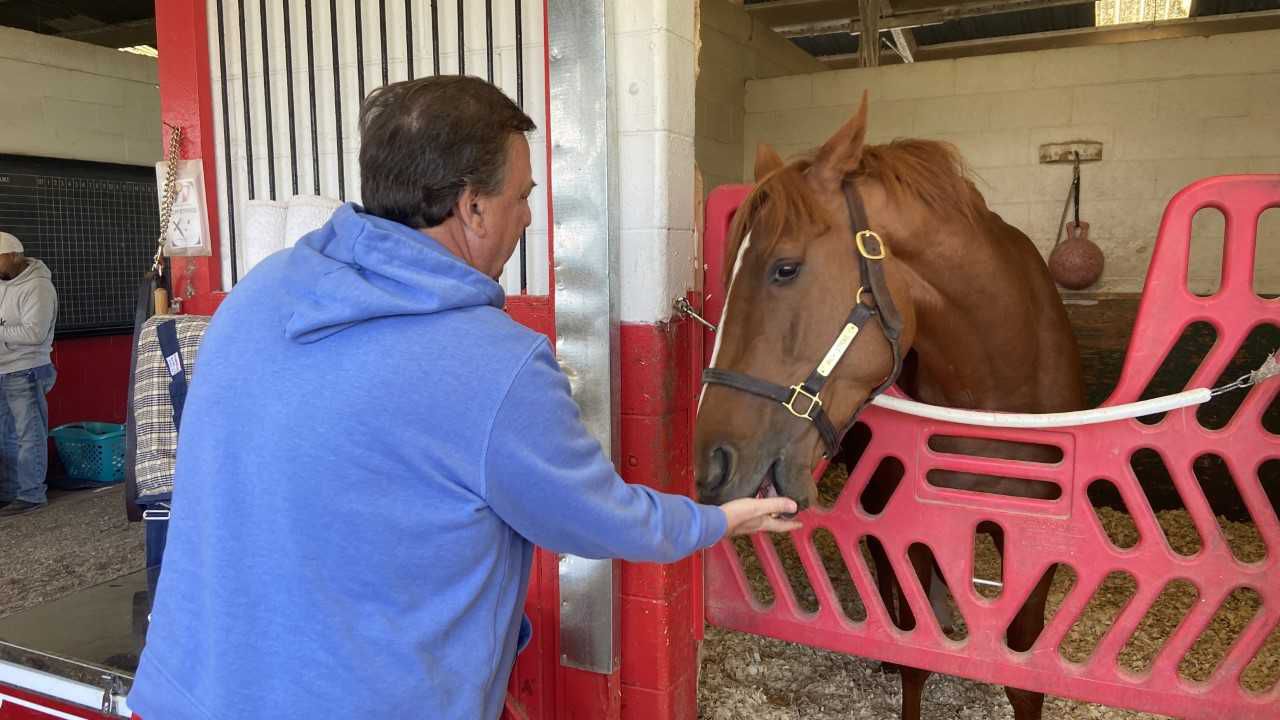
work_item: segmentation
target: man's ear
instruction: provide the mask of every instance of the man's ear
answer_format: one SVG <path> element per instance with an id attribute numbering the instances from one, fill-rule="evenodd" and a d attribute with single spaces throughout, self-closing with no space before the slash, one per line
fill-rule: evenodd
<path id="1" fill-rule="evenodd" d="M 480 196 L 474 189 L 468 186 L 459 196 L 454 212 L 467 230 L 477 235 L 483 235 L 485 229 L 484 216 Z"/>

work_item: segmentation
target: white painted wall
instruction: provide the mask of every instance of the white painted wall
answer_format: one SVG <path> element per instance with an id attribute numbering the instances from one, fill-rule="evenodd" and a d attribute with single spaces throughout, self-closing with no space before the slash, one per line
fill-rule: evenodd
<path id="1" fill-rule="evenodd" d="M 156 60 L 84 43 L 0 26 L 0 153 L 141 165 L 150 165 L 163 156 Z"/>
<path id="2" fill-rule="evenodd" d="M 283 3 L 269 2 L 267 44 L 270 55 L 272 122 L 277 199 L 293 195 L 289 141 L 290 126 L 296 134 L 299 194 L 314 194 L 310 108 L 304 0 L 289 0 L 294 84 L 294 115 L 289 117 L 284 51 Z M 263 75 L 261 22 L 258 3 L 245 3 L 247 74 L 240 66 L 239 18 L 232 3 L 224 3 L 223 31 L 225 33 L 233 188 L 238 231 L 243 231 L 245 202 L 249 199 L 242 77 L 248 74 L 250 123 L 253 135 L 255 199 L 268 199 L 267 123 Z M 525 81 L 524 109 L 539 126 L 530 136 L 534 179 L 539 185 L 532 200 L 533 222 L 528 231 L 529 293 L 548 293 L 544 39 L 542 1 L 528 0 L 522 3 Z M 345 199 L 360 202 L 357 69 L 363 64 L 366 94 L 382 84 L 378 1 L 363 1 L 363 57 L 357 58 L 354 3 L 338 2 L 339 56 Z M 314 51 L 316 122 L 320 160 L 320 195 L 338 198 L 338 162 L 331 33 L 330 2 L 311 2 Z M 494 80 L 514 100 L 517 86 L 514 8 L 511 2 L 493 2 Z M 227 192 L 219 52 L 217 3 L 208 0 L 207 10 L 220 197 Z M 486 76 L 485 1 L 466 0 L 464 11 L 465 68 L 468 75 Z M 404 2 L 386 2 L 389 82 L 407 79 L 406 23 Z M 434 72 L 429 3 L 413 3 L 413 58 L 415 78 Z M 439 32 L 442 74 L 458 72 L 458 28 L 456 3 L 439 3 Z M 226 201 L 220 203 L 224 286 L 231 287 Z M 503 278 L 504 287 L 512 294 L 519 292 L 518 266 L 514 258 Z"/>
<path id="3" fill-rule="evenodd" d="M 1140 292 L 1161 216 L 1171 195 L 1196 178 L 1225 173 L 1280 172 L 1280 30 L 1251 33 L 1009 54 L 866 69 L 840 70 L 747 82 L 744 141 L 740 157 L 744 173 L 749 172 L 757 142 L 773 143 L 786 156 L 820 145 L 853 111 L 864 88 L 871 98 L 869 140 L 878 143 L 906 135 L 954 142 L 970 163 L 988 203 L 1009 222 L 1023 229 L 1047 255 L 1053 243 L 1070 179 L 1070 166 L 1038 164 L 1039 144 L 1084 138 L 1104 142 L 1104 161 L 1083 166 L 1083 220 L 1091 222 L 1091 236 L 1107 253 L 1107 269 L 1096 291 Z M 1216 285 L 1223 222 L 1216 210 L 1197 216 L 1191 286 L 1201 292 Z M 1280 209 L 1264 214 L 1255 285 L 1265 293 L 1280 293 Z"/>

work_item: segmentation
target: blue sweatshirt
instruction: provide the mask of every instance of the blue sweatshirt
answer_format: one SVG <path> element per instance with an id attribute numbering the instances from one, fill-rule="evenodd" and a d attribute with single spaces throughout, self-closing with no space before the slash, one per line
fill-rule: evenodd
<path id="1" fill-rule="evenodd" d="M 202 342 L 182 422 L 170 529 L 149 634 L 128 704 L 145 720 L 219 720 L 356 717 L 465 719 L 498 718 L 518 644 L 529 635 L 522 618 L 534 544 L 559 553 L 660 562 L 674 561 L 721 539 L 727 524 L 721 509 L 623 482 L 584 426 L 547 340 L 507 317 L 501 287 L 423 234 L 347 205 L 295 247 L 267 258 L 241 281 L 216 313 Z"/>

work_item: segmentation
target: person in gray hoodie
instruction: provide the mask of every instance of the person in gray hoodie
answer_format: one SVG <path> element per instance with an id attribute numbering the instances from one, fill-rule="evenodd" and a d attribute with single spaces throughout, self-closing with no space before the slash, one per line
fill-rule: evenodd
<path id="1" fill-rule="evenodd" d="M 40 508 L 46 503 L 46 486 L 48 427 L 48 408 L 46 395 L 54 385 L 57 374 L 50 360 L 57 309 L 57 296 L 48 267 L 40 260 L 26 257 L 21 242 L 11 234 L 0 231 L 0 399 L 0 516 L 16 515 Z"/>

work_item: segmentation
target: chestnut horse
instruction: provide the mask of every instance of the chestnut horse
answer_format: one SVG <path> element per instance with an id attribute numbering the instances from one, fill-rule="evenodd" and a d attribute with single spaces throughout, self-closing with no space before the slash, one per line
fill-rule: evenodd
<path id="1" fill-rule="evenodd" d="M 794 498 L 802 509 L 816 501 L 815 466 L 837 452 L 840 438 L 866 402 L 893 378 L 907 395 L 927 403 L 961 408 L 1030 413 L 1078 410 L 1084 403 L 1078 351 L 1068 318 L 1043 259 L 1028 237 L 988 209 L 952 146 L 925 140 L 900 140 L 880 146 L 865 146 L 867 101 L 864 94 L 859 112 L 812 156 L 786 164 L 768 145 L 759 147 L 755 164 L 755 187 L 734 218 L 726 259 L 726 298 L 713 356 L 699 403 L 696 437 L 697 484 L 702 501 L 717 504 L 745 496 L 781 494 Z M 1007 631 L 1011 649 L 1028 651 L 1042 630 L 1051 572 L 1039 583 Z M 947 487 L 1028 497 L 1051 497 L 1051 491 L 1024 481 L 954 473 L 946 479 Z M 881 550 L 872 553 L 882 600 L 901 628 L 915 627 L 912 611 Z M 1046 448 L 952 439 L 951 452 L 1044 461 Z M 917 720 L 927 671 L 901 667 L 904 719 Z M 1043 694 L 1006 687 L 1017 720 L 1039 720 Z M 910 558 L 927 597 L 938 574 L 926 556 Z"/>

